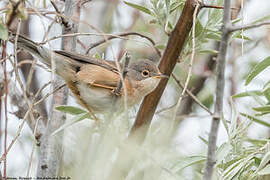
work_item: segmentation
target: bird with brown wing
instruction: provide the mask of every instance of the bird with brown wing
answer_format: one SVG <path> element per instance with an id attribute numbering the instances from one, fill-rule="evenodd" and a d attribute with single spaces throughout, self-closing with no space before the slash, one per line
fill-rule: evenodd
<path id="1" fill-rule="evenodd" d="M 110 110 L 114 106 L 119 109 L 123 109 L 124 95 L 123 88 L 117 96 L 116 102 L 114 104 L 114 93 L 113 93 L 120 81 L 120 74 L 115 63 L 116 62 L 99 59 L 97 59 L 87 56 L 64 51 L 52 51 L 45 47 L 38 44 L 23 36 L 19 35 L 17 42 L 18 46 L 28 51 L 35 56 L 39 58 L 39 60 L 51 68 L 52 62 L 54 60 L 55 68 L 55 72 L 65 80 L 69 88 L 77 100 L 79 104 L 86 108 L 88 110 L 94 113 L 103 113 Z M 161 78 L 167 78 L 167 76 L 161 74 L 155 63 L 147 59 L 142 59 L 130 63 L 126 69 L 126 75 L 124 79 L 124 87 L 126 88 L 127 102 L 128 107 L 130 107 L 137 103 L 145 96 L 155 89 Z M 119 67 L 124 67 L 121 63 Z"/>

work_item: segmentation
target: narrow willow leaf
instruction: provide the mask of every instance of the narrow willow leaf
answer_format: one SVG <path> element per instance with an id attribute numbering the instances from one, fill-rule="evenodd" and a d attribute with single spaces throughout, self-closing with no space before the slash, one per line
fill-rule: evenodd
<path id="1" fill-rule="evenodd" d="M 245 85 L 247 85 L 260 73 L 269 66 L 270 66 L 270 56 L 266 58 L 256 65 L 253 69 L 249 74 L 245 83 Z"/>
<path id="2" fill-rule="evenodd" d="M 230 152 L 232 148 L 232 146 L 228 143 L 223 143 L 217 150 L 217 156 L 216 154 L 217 158 L 216 157 L 217 161 L 217 165 L 221 163 L 226 158 Z"/>
<path id="3" fill-rule="evenodd" d="M 250 162 L 250 161 L 253 157 L 254 156 L 249 156 L 246 158 L 240 159 L 240 160 L 234 163 L 226 169 L 222 175 L 223 179 L 224 180 L 230 180 L 238 174 L 242 172 L 240 171 L 247 166 Z"/>
<path id="4" fill-rule="evenodd" d="M 241 159 L 237 161 L 232 164 L 223 172 L 222 176 L 224 180 L 226 179 L 230 179 L 230 177 L 232 177 L 236 175 L 240 170 L 242 168 L 241 163 L 242 165 L 245 160 L 243 159 Z"/>
<path id="5" fill-rule="evenodd" d="M 54 135 L 67 128 L 68 127 L 69 127 L 74 124 L 87 118 L 89 119 L 92 117 L 88 114 L 90 113 L 84 113 L 86 114 L 79 115 L 72 119 L 71 120 L 70 122 L 66 123 L 53 132 L 51 135 Z"/>
<path id="6" fill-rule="evenodd" d="M 263 93 L 264 95 L 267 99 L 269 104 L 270 104 L 270 81 L 269 81 L 264 85 L 263 89 Z"/>
<path id="7" fill-rule="evenodd" d="M 151 15 L 151 11 L 147 8 L 143 6 L 135 4 L 125 1 L 124 2 L 125 4 L 136 9 L 145 13 Z"/>
<path id="8" fill-rule="evenodd" d="M 157 45 L 155 47 L 161 50 L 164 50 L 165 49 L 165 45 L 161 44 Z"/>
<path id="9" fill-rule="evenodd" d="M 266 139 L 258 139 L 246 138 L 245 141 L 249 142 L 259 147 L 260 147 L 266 144 L 266 143 L 270 143 L 270 140 Z"/>
<path id="10" fill-rule="evenodd" d="M 170 14 L 175 11 L 175 10 L 185 4 L 183 3 L 185 2 L 175 2 L 171 4 L 170 9 Z"/>
<path id="11" fill-rule="evenodd" d="M 8 39 L 8 30 L 6 26 L 0 23 L 0 39 L 4 40 L 4 41 Z"/>
<path id="12" fill-rule="evenodd" d="M 232 38 L 243 39 L 249 41 L 253 40 L 247 36 L 243 35 L 242 37 L 241 31 L 240 33 L 237 33 L 232 36 Z"/>
<path id="13" fill-rule="evenodd" d="M 165 0 L 166 5 L 167 13 L 169 13 L 170 9 L 170 2 L 171 4 L 170 0 Z M 166 14 L 168 15 L 170 14 Z"/>
<path id="14" fill-rule="evenodd" d="M 173 168 L 174 173 L 175 172 L 178 172 L 184 169 L 185 168 L 195 164 L 199 164 L 200 163 L 205 162 L 206 158 L 205 156 L 189 156 L 191 157 L 182 158 L 179 160 Z"/>
<path id="15" fill-rule="evenodd" d="M 206 33 L 206 38 L 215 40 L 220 41 L 221 39 L 221 35 L 217 33 L 208 33 L 207 35 Z"/>
<path id="16" fill-rule="evenodd" d="M 204 143 L 207 145 L 208 145 L 208 141 L 204 138 L 201 136 L 199 136 L 199 139 Z"/>
<path id="17" fill-rule="evenodd" d="M 258 170 L 262 170 L 266 165 L 267 164 L 269 163 L 270 159 L 270 151 L 268 151 L 264 156 L 261 161 L 260 166 L 259 164 Z"/>
<path id="18" fill-rule="evenodd" d="M 46 0 L 43 0 L 43 8 L 45 8 L 46 10 L 47 6 Z"/>
<path id="19" fill-rule="evenodd" d="M 216 50 L 210 49 L 206 49 L 204 50 L 200 50 L 199 53 L 202 54 L 218 54 L 218 51 Z"/>
<path id="20" fill-rule="evenodd" d="M 252 121 L 267 127 L 270 127 L 270 123 L 264 121 L 254 117 L 250 115 L 243 113 L 239 113 L 243 116 L 246 117 Z"/>
<path id="21" fill-rule="evenodd" d="M 257 95 L 258 96 L 262 96 L 263 94 L 264 93 L 258 90 L 254 90 L 256 91 L 249 91 L 237 94 L 232 96 L 232 98 L 240 98 L 250 96 Z"/>
<path id="22" fill-rule="evenodd" d="M 81 113 L 86 113 L 88 112 L 80 108 L 72 106 L 57 106 L 55 109 L 59 111 L 74 115 L 83 114 Z"/>
<path id="23" fill-rule="evenodd" d="M 230 23 L 235 24 L 241 21 L 243 19 L 241 18 L 237 18 L 231 21 L 233 22 Z"/>
<path id="24" fill-rule="evenodd" d="M 204 28 L 202 24 L 198 18 L 195 26 L 195 37 L 197 37 L 204 32 Z"/>
<path id="25" fill-rule="evenodd" d="M 259 171 L 258 170 L 258 175 L 265 175 L 270 174 L 270 165 L 269 163 L 266 167 Z"/>
<path id="26" fill-rule="evenodd" d="M 265 105 L 267 106 L 257 107 L 251 108 L 254 110 L 260 112 L 270 112 L 270 105 Z"/>

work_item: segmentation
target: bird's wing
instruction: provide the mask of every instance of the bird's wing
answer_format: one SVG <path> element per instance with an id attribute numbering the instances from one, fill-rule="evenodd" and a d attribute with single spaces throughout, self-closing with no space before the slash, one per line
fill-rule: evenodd
<path id="1" fill-rule="evenodd" d="M 80 70 L 76 75 L 77 76 L 77 80 L 91 85 L 96 87 L 108 89 L 113 90 L 116 88 L 120 80 L 120 78 L 119 74 L 97 65 L 88 64 L 83 66 L 82 66 Z"/>
<path id="2" fill-rule="evenodd" d="M 111 71 L 118 72 L 116 65 L 114 61 L 111 61 L 100 59 L 95 58 L 88 56 L 75 53 L 64 51 L 59 50 L 54 52 L 63 56 L 65 56 L 81 63 L 87 64 L 91 64 L 95 65 L 100 66 Z"/>

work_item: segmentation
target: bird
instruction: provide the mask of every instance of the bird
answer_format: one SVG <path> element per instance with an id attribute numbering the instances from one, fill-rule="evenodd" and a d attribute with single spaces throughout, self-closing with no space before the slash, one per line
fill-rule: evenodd
<path id="1" fill-rule="evenodd" d="M 22 35 L 17 35 L 17 46 L 29 52 L 36 57 L 49 68 L 51 68 L 53 59 L 55 66 L 55 73 L 64 79 L 68 87 L 79 104 L 90 112 L 96 114 L 103 113 L 111 111 L 112 107 L 123 110 L 125 95 L 123 88 L 116 94 L 114 93 L 120 82 L 121 73 L 117 67 L 116 62 L 107 60 L 93 58 L 89 56 L 66 51 L 56 50 L 54 51 L 39 44 Z M 131 61 L 125 69 L 125 75 L 123 81 L 124 86 L 126 89 L 126 97 L 127 107 L 131 107 L 138 103 L 142 98 L 154 90 L 157 86 L 162 78 L 169 78 L 160 72 L 156 64 L 152 61 L 148 59 L 137 60 Z M 122 63 L 120 63 L 120 67 L 124 67 Z"/>

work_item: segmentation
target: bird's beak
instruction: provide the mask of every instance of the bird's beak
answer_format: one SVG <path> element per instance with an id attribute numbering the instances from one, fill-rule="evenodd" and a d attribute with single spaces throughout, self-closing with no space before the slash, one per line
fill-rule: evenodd
<path id="1" fill-rule="evenodd" d="M 169 79 L 169 76 L 159 73 L 157 74 L 155 74 L 151 77 L 155 78 L 160 79 L 166 78 Z"/>

